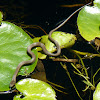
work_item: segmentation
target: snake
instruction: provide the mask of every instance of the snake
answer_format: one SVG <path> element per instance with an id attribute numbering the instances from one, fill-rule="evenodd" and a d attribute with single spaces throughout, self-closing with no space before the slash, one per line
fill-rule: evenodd
<path id="1" fill-rule="evenodd" d="M 10 87 L 13 87 L 14 86 L 16 82 L 16 78 L 19 71 L 22 66 L 27 64 L 31 64 L 35 62 L 36 58 L 35 54 L 31 51 L 34 47 L 41 47 L 43 51 L 46 55 L 53 56 L 59 56 L 61 52 L 61 49 L 59 43 L 51 37 L 51 36 L 53 32 L 54 31 L 56 30 L 52 30 L 52 32 L 51 30 L 48 37 L 53 43 L 54 41 L 55 46 L 56 44 L 57 49 L 57 53 L 51 53 L 48 51 L 43 43 L 39 42 L 32 43 L 32 44 L 28 46 L 27 51 L 27 53 L 31 56 L 31 60 L 25 61 L 23 61 L 20 63 L 18 65 L 12 78 L 12 81 L 10 83 Z"/>
<path id="2" fill-rule="evenodd" d="M 88 5 L 90 5 L 92 2 L 89 3 L 81 7 L 71 14 L 68 18 L 55 28 L 49 32 L 48 39 L 55 44 L 56 48 L 57 48 L 57 52 L 55 53 L 51 53 L 48 51 L 43 43 L 39 42 L 31 43 L 33 44 L 29 45 L 27 49 L 27 53 L 31 56 L 31 60 L 25 61 L 20 62 L 17 67 L 14 74 L 10 83 L 10 88 L 12 88 L 16 83 L 16 78 L 19 71 L 21 67 L 25 65 L 34 63 L 36 59 L 36 58 L 35 54 L 31 51 L 34 47 L 41 47 L 43 51 L 46 55 L 52 56 L 56 56 L 55 57 L 60 55 L 61 51 L 61 49 L 59 43 L 51 37 L 52 33 L 57 30 L 65 24 L 73 15 L 85 6 Z"/>

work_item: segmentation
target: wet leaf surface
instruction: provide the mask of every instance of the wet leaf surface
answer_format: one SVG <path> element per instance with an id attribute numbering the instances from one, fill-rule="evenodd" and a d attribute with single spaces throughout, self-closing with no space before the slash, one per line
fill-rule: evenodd
<path id="1" fill-rule="evenodd" d="M 55 95 L 56 97 L 55 92 L 50 85 L 42 81 L 36 79 L 32 79 L 28 78 L 26 79 L 20 80 L 16 85 L 17 90 L 18 90 L 24 95 L 19 94 L 15 96 L 13 100 L 56 100 Z"/>
<path id="2" fill-rule="evenodd" d="M 30 60 L 31 58 L 27 53 L 27 47 L 31 44 L 33 43 L 31 38 L 28 36 L 26 32 L 19 27 L 14 24 L 13 24 L 9 22 L 3 21 L 0 27 L 0 91 L 5 91 L 9 90 L 9 85 L 10 83 L 17 66 L 18 66 L 19 63 L 23 61 Z M 18 74 L 21 75 L 27 75 L 33 71 L 37 63 L 37 59 L 34 64 L 25 66 L 23 66 Z M 37 55 L 37 51 L 35 50 L 32 51 L 35 53 L 36 57 Z"/>

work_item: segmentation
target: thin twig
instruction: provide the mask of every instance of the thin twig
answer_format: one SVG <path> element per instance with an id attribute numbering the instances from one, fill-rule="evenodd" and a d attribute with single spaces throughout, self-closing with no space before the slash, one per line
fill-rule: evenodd
<path id="1" fill-rule="evenodd" d="M 78 62 L 78 59 L 69 59 L 59 58 L 55 58 L 51 60 L 55 61 L 59 61 L 68 62 L 74 62 L 72 63 L 77 62 Z"/>

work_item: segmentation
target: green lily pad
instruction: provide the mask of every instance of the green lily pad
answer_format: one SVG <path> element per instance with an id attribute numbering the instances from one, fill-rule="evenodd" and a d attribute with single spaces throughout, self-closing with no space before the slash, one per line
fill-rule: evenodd
<path id="1" fill-rule="evenodd" d="M 53 32 L 51 37 L 58 42 L 62 50 L 62 48 L 68 48 L 72 46 L 72 44 L 73 46 L 76 40 L 77 40 L 75 35 L 73 34 L 71 34 L 59 31 L 54 31 L 56 32 Z M 41 42 L 43 42 L 44 43 L 46 47 L 49 52 L 55 52 L 56 50 L 55 45 L 54 47 L 54 43 L 50 42 L 45 35 L 44 37 L 42 36 Z"/>
<path id="2" fill-rule="evenodd" d="M 14 73 L 17 67 L 20 62 L 30 60 L 31 58 L 27 53 L 27 47 L 34 42 L 32 40 L 26 32 L 19 27 L 14 24 L 10 23 L 11 22 L 2 21 L 2 23 L 0 27 L 0 91 L 5 91 L 9 90 L 9 85 L 12 79 Z M 18 75 L 27 75 L 31 73 L 34 69 L 37 63 L 37 58 L 38 60 L 37 53 L 37 52 L 34 48 L 33 52 L 34 52 L 36 56 L 36 60 L 34 64 L 25 66 L 22 67 L 19 72 Z"/>
<path id="3" fill-rule="evenodd" d="M 59 31 L 54 31 L 56 32 L 53 32 L 51 37 L 58 42 L 61 48 L 61 49 L 66 48 L 68 48 L 74 45 L 74 44 L 77 39 L 75 35 L 73 34 L 71 34 Z M 44 44 L 45 44 L 47 50 L 52 53 L 53 52 L 57 51 L 56 50 L 54 43 L 53 43 L 48 39 L 48 35 L 44 35 L 42 36 L 40 37 L 42 38 L 38 38 L 34 39 L 36 38 L 33 39 L 34 41 L 38 39 L 38 43 L 39 41 L 42 42 Z M 45 59 L 47 55 L 43 54 L 40 52 L 38 52 L 38 55 L 40 59 Z M 41 51 L 42 49 L 39 48 L 41 47 L 37 47 L 37 51 Z"/>
<path id="4" fill-rule="evenodd" d="M 86 6 L 79 12 L 77 20 L 77 23 L 79 31 L 82 37 L 88 41 L 90 41 L 96 38 L 97 37 L 99 37 L 100 39 L 100 1 L 98 0 L 94 0 L 94 6 Z"/>
<path id="5" fill-rule="evenodd" d="M 94 92 L 93 96 L 93 100 L 100 100 L 100 81 L 97 85 L 96 90 Z"/>
<path id="6" fill-rule="evenodd" d="M 22 93 L 23 94 L 19 94 L 13 97 L 15 98 L 12 100 L 56 100 L 55 96 L 56 98 L 55 92 L 50 85 L 42 81 L 36 79 L 32 79 L 28 78 L 26 79 L 20 80 L 20 81 L 16 83 L 16 89 Z"/>

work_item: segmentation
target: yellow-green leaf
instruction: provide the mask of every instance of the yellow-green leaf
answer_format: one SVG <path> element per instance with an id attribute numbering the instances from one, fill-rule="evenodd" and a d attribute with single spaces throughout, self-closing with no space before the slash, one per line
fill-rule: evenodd
<path id="1" fill-rule="evenodd" d="M 86 6 L 79 12 L 77 20 L 77 23 L 79 31 L 82 37 L 88 41 L 90 41 L 96 38 L 97 37 L 99 37 L 100 39 L 100 0 L 94 0 L 94 6 Z"/>
<path id="2" fill-rule="evenodd" d="M 28 78 L 27 79 L 23 79 L 19 81 L 16 85 L 17 90 L 21 92 L 22 94 L 19 94 L 15 96 L 13 100 L 56 100 L 55 96 L 56 98 L 56 96 L 55 92 L 50 85 L 42 81 L 36 79 L 32 79 Z M 23 95 L 23 98 L 21 98 L 22 96 Z"/>

